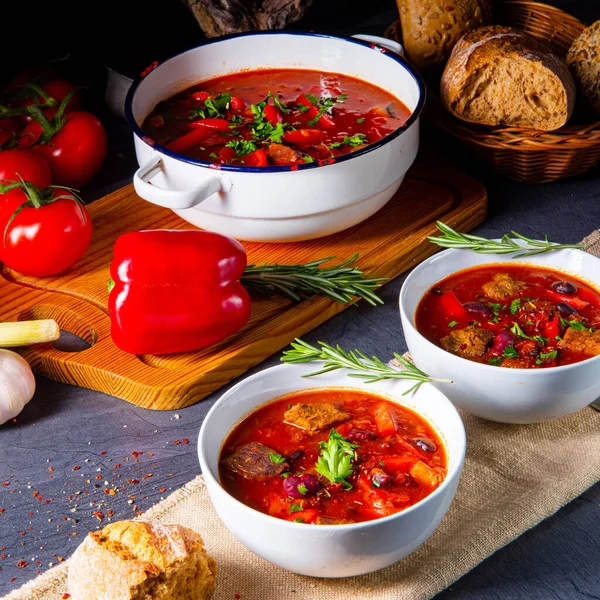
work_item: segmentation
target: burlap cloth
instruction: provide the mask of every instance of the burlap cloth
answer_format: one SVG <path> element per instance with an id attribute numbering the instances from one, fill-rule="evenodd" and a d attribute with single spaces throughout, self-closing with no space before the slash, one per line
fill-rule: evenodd
<path id="1" fill-rule="evenodd" d="M 217 586 L 213 600 L 230 600 L 240 594 L 241 600 L 297 600 L 365 598 L 376 600 L 425 600 L 433 597 L 497 550 L 557 511 L 600 479 L 600 413 L 589 407 L 569 416 L 538 425 L 520 426 L 504 425 L 485 421 L 465 413 L 461 414 L 467 431 L 467 451 L 463 472 L 456 496 L 447 515 L 433 535 L 413 554 L 388 568 L 365 576 L 341 579 L 316 579 L 292 574 L 257 557 L 234 538 L 220 521 L 210 502 L 203 480 L 200 475 L 142 516 L 165 523 L 178 523 L 192 528 L 202 535 L 209 553 L 216 559 L 219 570 Z M 67 561 L 8 595 L 3 600 L 61 600 L 66 591 Z M 600 256 L 600 233 L 595 232 L 584 240 L 587 250 Z"/>

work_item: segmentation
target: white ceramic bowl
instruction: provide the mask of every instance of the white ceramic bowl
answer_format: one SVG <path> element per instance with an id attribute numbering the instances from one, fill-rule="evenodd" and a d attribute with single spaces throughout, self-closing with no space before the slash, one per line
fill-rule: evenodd
<path id="1" fill-rule="evenodd" d="M 199 437 L 199 460 L 210 497 L 220 517 L 235 537 L 262 558 L 293 572 L 318 577 L 345 577 L 367 573 L 387 566 L 405 557 L 419 546 L 431 535 L 446 513 L 455 494 L 465 455 L 465 432 L 460 416 L 445 396 L 429 384 L 424 385 L 413 395 L 401 396 L 411 386 L 403 382 L 384 381 L 372 384 L 364 384 L 340 371 L 304 379 L 302 375 L 315 371 L 318 364 L 282 365 L 264 370 L 242 381 L 225 393 L 211 409 L 204 420 Z M 380 519 L 354 524 L 331 526 L 310 525 L 284 521 L 259 512 L 241 503 L 226 492 L 219 483 L 218 460 L 225 437 L 243 418 L 260 406 L 285 394 L 300 390 L 320 387 L 358 388 L 374 392 L 414 410 L 432 424 L 445 445 L 448 456 L 448 473 L 444 482 L 431 494 L 405 511 Z"/>
<path id="2" fill-rule="evenodd" d="M 574 249 L 561 250 L 522 259 L 514 259 L 512 254 L 502 256 L 477 254 L 469 250 L 449 249 L 436 254 L 416 267 L 405 280 L 400 293 L 400 314 L 407 345 L 416 365 L 431 376 L 453 380 L 452 384 L 435 384 L 456 406 L 482 418 L 500 422 L 522 424 L 539 422 L 575 412 L 600 397 L 600 356 L 569 365 L 539 369 L 510 369 L 478 363 L 453 355 L 429 341 L 415 329 L 414 320 L 417 305 L 429 288 L 452 273 L 473 266 L 494 263 L 525 263 L 560 270 L 586 281 L 596 287 L 600 287 L 600 260 L 586 252 Z"/>
<path id="3" fill-rule="evenodd" d="M 135 189 L 141 197 L 153 203 L 173 209 L 182 218 L 199 227 L 219 232 L 239 239 L 261 241 L 292 241 L 320 237 L 351 227 L 375 213 L 394 195 L 416 155 L 419 141 L 419 116 L 425 101 L 425 87 L 418 73 L 398 54 L 369 42 L 310 33 L 288 32 L 262 32 L 218 38 L 160 63 L 152 63 L 132 85 L 126 101 L 126 116 L 133 131 L 138 162 L 141 166 L 134 177 Z M 405 125 L 376 143 L 338 159 L 332 164 L 309 164 L 266 167 L 222 166 L 184 157 L 161 147 L 145 136 L 140 126 L 158 102 L 200 81 L 240 71 L 272 68 L 311 69 L 350 75 L 372 83 L 388 91 L 405 103 L 412 113 Z"/>

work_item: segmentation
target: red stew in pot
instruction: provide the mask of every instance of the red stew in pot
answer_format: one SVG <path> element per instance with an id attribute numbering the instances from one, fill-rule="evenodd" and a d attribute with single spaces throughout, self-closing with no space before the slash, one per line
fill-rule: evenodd
<path id="1" fill-rule="evenodd" d="M 447 474 L 447 458 L 443 444 L 434 430 L 424 419 L 412 411 L 374 394 L 352 390 L 323 389 L 298 392 L 279 399 L 255 411 L 233 430 L 223 445 L 219 468 L 221 484 L 235 498 L 254 509 L 278 518 L 296 522 L 328 525 L 362 522 L 394 514 L 411 506 L 427 496 L 441 484 Z"/>
<path id="2" fill-rule="evenodd" d="M 283 165 L 291 166 L 319 161 L 327 161 L 374 143 L 403 125 L 411 113 L 406 106 L 390 93 L 370 83 L 345 75 L 308 70 L 278 69 L 238 73 L 201 82 L 159 103 L 142 124 L 143 132 L 154 141 L 170 150 L 195 159 L 220 164 L 257 167 Z"/>
<path id="3" fill-rule="evenodd" d="M 440 281 L 427 292 L 416 309 L 415 323 L 417 330 L 428 339 L 449 352 L 476 362 L 511 368 L 545 368 L 575 363 L 600 354 L 600 293 L 584 282 L 562 272 L 528 265 L 509 265 L 504 263 L 471 268 L 456 273 Z"/>

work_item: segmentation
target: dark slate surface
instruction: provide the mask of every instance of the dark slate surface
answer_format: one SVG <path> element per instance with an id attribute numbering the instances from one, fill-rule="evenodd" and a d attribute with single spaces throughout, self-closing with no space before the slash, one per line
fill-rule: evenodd
<path id="1" fill-rule="evenodd" d="M 157 502 L 198 474 L 195 442 L 202 419 L 220 392 L 185 410 L 164 412 L 146 411 L 110 396 L 56 383 L 39 377 L 37 395 L 14 422 L 0 428 L 0 542 L 0 593 L 5 594 L 71 554 L 88 530 L 99 528 L 113 511 L 113 519 L 129 518 Z M 563 509 L 492 556 L 437 597 L 441 599 L 480 600 L 572 600 L 600 598 L 598 559 L 600 552 L 600 485 L 595 486 Z M 424 127 L 424 139 L 486 184 L 490 196 L 489 217 L 475 232 L 492 238 L 513 229 L 534 237 L 548 234 L 552 240 L 575 242 L 600 225 L 600 169 L 582 177 L 549 185 L 528 186 L 504 180 L 473 164 L 470 158 L 454 151 L 448 140 Z M 98 18 L 103 28 L 113 25 L 116 33 L 103 48 L 95 44 L 101 35 L 75 36 L 77 47 L 66 65 L 75 79 L 88 85 L 88 106 L 94 106 L 110 130 L 111 146 L 109 159 L 93 185 L 83 192 L 88 202 L 128 182 L 136 165 L 127 126 L 105 112 L 101 104 L 102 80 L 98 67 L 107 56 L 114 62 L 124 55 L 118 52 L 141 33 L 125 26 L 133 23 L 134 8 L 126 19 L 117 20 L 114 1 Z M 349 309 L 305 336 L 308 341 L 324 340 L 374 353 L 387 360 L 393 352 L 406 350 L 395 302 L 404 277 L 399 277 L 380 290 L 386 305 L 374 309 L 363 304 Z M 345 33 L 355 32 L 380 33 L 397 14 L 392 1 L 377 0 L 369 3 L 370 13 L 364 14 L 364 2 L 316 2 L 313 12 L 300 26 Z M 182 25 L 164 39 L 145 36 L 152 41 L 141 54 L 161 45 L 169 50 L 201 38 L 175 3 L 165 2 L 164 13 L 159 20 L 145 17 L 151 28 L 165 23 Z M 600 15 L 597 1 L 559 0 L 554 1 L 589 22 Z M 255 371 L 278 363 L 277 355 L 256 367 Z M 60 56 L 61 44 L 48 49 Z M 92 62 L 90 69 L 81 68 L 87 59 Z M 20 59 L 26 64 L 26 49 Z"/>

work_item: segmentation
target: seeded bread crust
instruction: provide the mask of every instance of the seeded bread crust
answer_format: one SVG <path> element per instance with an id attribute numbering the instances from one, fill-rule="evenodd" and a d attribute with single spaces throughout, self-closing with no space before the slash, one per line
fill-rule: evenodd
<path id="1" fill-rule="evenodd" d="M 565 124 L 571 116 L 575 101 L 575 85 L 567 66 L 550 50 L 549 46 L 514 28 L 499 26 L 486 26 L 478 29 L 464 36 L 456 45 L 449 59 L 441 79 L 440 90 L 443 104 L 453 114 L 464 121 L 493 126 L 502 125 L 543 130 L 554 130 Z"/>
<path id="2" fill-rule="evenodd" d="M 206 552 L 201 537 L 193 531 L 178 525 L 164 525 L 152 522 L 138 521 L 119 521 L 106 526 L 102 530 L 89 533 L 84 541 L 76 550 L 69 562 L 68 583 L 71 600 L 208 600 L 212 595 L 215 585 L 216 563 Z"/>
<path id="3" fill-rule="evenodd" d="M 446 61 L 457 41 L 466 33 L 489 23 L 491 15 L 491 0 L 397 0 L 402 31 L 403 43 L 408 59 L 418 68 L 426 68 Z"/>
<path id="4" fill-rule="evenodd" d="M 573 75 L 585 97 L 595 112 L 600 116 L 600 20 L 598 20 L 582 32 L 575 40 L 569 50 L 567 57 L 567 62 Z"/>

